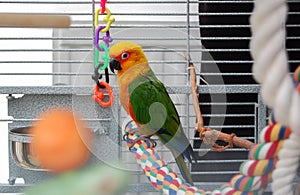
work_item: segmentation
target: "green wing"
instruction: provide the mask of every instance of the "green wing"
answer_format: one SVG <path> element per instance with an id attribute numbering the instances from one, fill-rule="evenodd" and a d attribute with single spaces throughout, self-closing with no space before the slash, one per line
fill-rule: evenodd
<path id="1" fill-rule="evenodd" d="M 192 150 L 187 139 L 182 130 L 182 125 L 181 127 L 179 116 L 175 107 L 163 84 L 159 81 L 152 71 L 150 71 L 145 74 L 139 76 L 129 85 L 130 101 L 130 105 L 136 121 L 141 125 L 141 132 L 147 135 L 152 135 L 154 134 L 158 136 L 162 142 L 164 144 L 169 148 L 177 151 L 177 153 L 183 153 L 186 158 L 190 160 L 191 153 L 186 151 L 185 149 Z"/>
<path id="2" fill-rule="evenodd" d="M 136 78 L 129 86 L 130 100 L 130 104 L 135 118 L 138 123 L 143 124 L 145 133 L 150 135 L 158 133 L 163 133 L 171 136 L 175 135 L 178 128 L 180 124 L 179 117 L 174 105 L 164 86 L 156 77 L 152 71 L 149 71 L 147 74 L 141 75 Z M 161 131 L 165 130 L 165 132 Z"/>

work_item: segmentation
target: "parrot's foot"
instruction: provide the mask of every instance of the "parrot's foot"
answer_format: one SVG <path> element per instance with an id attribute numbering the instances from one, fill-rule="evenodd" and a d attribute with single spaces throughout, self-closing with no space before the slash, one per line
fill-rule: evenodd
<path id="1" fill-rule="evenodd" d="M 123 136 L 123 140 L 126 141 L 129 135 L 131 135 L 137 133 L 139 137 L 133 141 L 133 142 L 129 147 L 130 152 L 132 150 L 134 145 L 139 141 L 141 141 L 141 140 L 146 142 L 148 141 L 150 142 L 152 147 L 156 147 L 157 144 L 155 140 L 151 139 L 150 137 L 146 135 L 142 135 L 139 130 L 139 128 L 135 128 L 131 129 L 125 132 L 125 134 Z"/>
<path id="2" fill-rule="evenodd" d="M 152 139 L 145 135 L 140 135 L 140 137 L 139 137 L 133 141 L 133 143 L 129 146 L 129 150 L 131 151 L 136 143 L 139 141 L 143 141 L 147 142 L 148 141 L 150 142 L 152 147 L 156 147 L 157 144 L 155 140 Z"/>
<path id="3" fill-rule="evenodd" d="M 126 141 L 126 139 L 129 137 L 127 136 L 135 133 L 139 133 L 139 128 L 134 128 L 132 129 L 131 129 L 125 132 L 125 134 L 123 136 L 123 140 Z"/>

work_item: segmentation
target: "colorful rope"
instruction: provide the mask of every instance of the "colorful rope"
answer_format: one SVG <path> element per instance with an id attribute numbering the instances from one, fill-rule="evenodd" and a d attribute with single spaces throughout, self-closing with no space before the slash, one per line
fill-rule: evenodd
<path id="1" fill-rule="evenodd" d="M 148 141 L 144 141 L 140 140 L 133 145 L 132 151 L 135 155 L 137 162 L 141 167 L 151 183 L 154 188 L 158 190 L 164 194 L 200 194 L 198 195 L 211 194 L 191 186 L 187 183 L 184 183 L 182 178 L 178 177 L 176 173 L 171 170 L 156 152 L 155 148 L 152 147 L 152 143 Z M 125 141 L 129 148 L 134 141 L 135 140 L 140 137 L 140 134 L 136 132 L 125 137 Z M 130 121 L 125 127 L 125 131 L 127 132 L 134 128 L 137 128 L 135 121 Z"/>
<path id="2" fill-rule="evenodd" d="M 264 103 L 275 111 L 279 123 L 290 127 L 292 131 L 291 135 L 282 146 L 282 148 L 278 155 L 278 162 L 272 176 L 272 183 L 271 187 L 274 195 L 285 195 L 294 193 L 293 181 L 296 176 L 298 166 L 300 158 L 300 122 L 299 118 L 300 114 L 300 103 L 299 84 L 293 83 L 290 74 L 287 52 L 285 47 L 286 39 L 286 22 L 288 11 L 288 5 L 286 0 L 267 1 L 259 0 L 255 0 L 253 13 L 250 19 L 250 23 L 252 34 L 250 45 L 251 53 L 254 60 L 253 69 L 254 77 L 257 82 L 261 83 L 262 88 L 261 92 Z M 299 70 L 295 72 L 294 81 L 299 83 Z"/>
<path id="3" fill-rule="evenodd" d="M 141 167 L 155 189 L 159 190 L 164 194 L 204 194 L 219 195 L 221 194 L 230 195 L 234 194 L 239 195 L 252 195 L 261 194 L 271 179 L 271 174 L 274 169 L 278 159 L 277 155 L 282 146 L 283 141 L 288 138 L 291 132 L 290 128 L 278 124 L 275 120 L 274 114 L 272 114 L 271 119 L 268 126 L 261 131 L 260 138 L 261 143 L 254 146 L 249 152 L 249 160 L 241 164 L 240 169 L 240 174 L 235 175 L 231 180 L 229 184 L 226 184 L 215 190 L 205 192 L 204 190 L 193 187 L 186 183 L 171 170 L 156 152 L 156 151 L 153 147 L 151 142 L 141 140 L 135 143 L 132 150 L 138 163 Z M 128 147 L 141 135 L 139 133 L 134 133 L 124 137 Z M 130 132 L 131 129 L 137 128 L 137 127 L 134 121 L 130 121 L 124 128 L 126 132 Z"/>
<path id="4" fill-rule="evenodd" d="M 294 194 L 293 182 L 295 178 L 297 171 L 300 158 L 300 128 L 298 122 L 291 122 L 291 130 L 292 132 L 288 140 L 284 143 L 282 148 L 279 154 L 279 160 L 277 164 L 276 169 L 273 173 L 272 178 L 273 178 L 272 187 L 274 194 Z M 299 93 L 300 95 L 299 85 L 300 87 L 300 67 L 299 65 L 293 76 L 293 81 L 294 87 L 297 91 L 294 95 L 294 100 L 298 98 L 300 98 Z M 291 109 L 291 113 L 295 114 L 296 116 L 291 115 L 291 117 L 295 117 L 299 119 L 299 115 L 300 115 L 299 111 L 300 103 L 299 99 L 297 104 L 295 100 L 293 105 L 297 107 Z"/>
<path id="5" fill-rule="evenodd" d="M 282 146 L 284 140 L 288 138 L 291 132 L 290 128 L 288 128 L 279 124 L 273 120 L 269 120 L 269 125 L 262 130 L 259 137 L 260 144 L 256 144 L 249 152 L 249 159 L 240 165 L 240 173 L 232 178 L 230 182 L 231 190 L 230 195 L 233 191 L 236 194 L 242 194 L 246 192 L 249 194 L 250 192 L 255 194 L 264 190 L 267 185 L 271 179 L 272 172 L 275 168 L 276 164 L 278 160 L 278 153 Z M 272 114 L 271 119 L 274 119 L 274 114 Z"/>

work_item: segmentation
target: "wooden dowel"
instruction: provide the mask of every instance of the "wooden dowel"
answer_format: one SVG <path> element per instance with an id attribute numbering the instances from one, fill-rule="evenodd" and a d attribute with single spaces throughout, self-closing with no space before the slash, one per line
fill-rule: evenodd
<path id="1" fill-rule="evenodd" d="M 212 129 L 208 129 L 210 130 L 203 132 L 204 135 L 203 136 L 207 138 L 205 139 L 211 139 L 214 143 L 217 140 L 221 140 L 226 142 L 230 142 L 231 140 L 232 139 L 234 145 L 240 148 L 244 148 L 249 149 L 255 145 L 254 143 L 248 140 L 240 138 L 236 136 L 235 136 L 232 138 L 231 135 L 224 133 L 221 132 L 217 130 Z"/>
<path id="2" fill-rule="evenodd" d="M 0 13 L 0 27 L 18 27 L 39 28 L 69 28 L 70 26 L 71 20 L 69 16 L 59 15 L 36 14 L 28 14 L 4 13 Z"/>

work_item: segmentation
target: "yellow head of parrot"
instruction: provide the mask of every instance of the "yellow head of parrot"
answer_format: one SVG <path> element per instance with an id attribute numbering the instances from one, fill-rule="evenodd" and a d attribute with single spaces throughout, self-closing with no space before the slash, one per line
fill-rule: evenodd
<path id="1" fill-rule="evenodd" d="M 121 42 L 114 45 L 110 48 L 109 55 L 111 59 L 110 64 L 110 68 L 113 73 L 115 71 L 113 70 L 118 70 L 118 76 L 122 75 L 125 72 L 132 67 L 143 63 L 147 63 L 148 61 L 143 51 L 141 46 L 135 43 L 128 41 L 124 42 Z"/>

